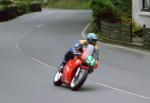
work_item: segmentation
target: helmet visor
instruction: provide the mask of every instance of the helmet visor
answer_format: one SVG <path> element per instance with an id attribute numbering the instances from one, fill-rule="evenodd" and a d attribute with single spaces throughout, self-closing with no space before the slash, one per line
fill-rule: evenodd
<path id="1" fill-rule="evenodd" d="M 97 41 L 97 39 L 93 39 L 92 42 L 94 45 Z"/>

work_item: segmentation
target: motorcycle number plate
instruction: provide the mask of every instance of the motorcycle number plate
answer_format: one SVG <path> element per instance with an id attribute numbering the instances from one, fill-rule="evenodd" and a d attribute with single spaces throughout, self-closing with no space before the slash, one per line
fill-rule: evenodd
<path id="1" fill-rule="evenodd" d="M 95 66 L 96 65 L 96 61 L 94 57 L 92 56 L 87 56 L 85 60 L 85 64 L 86 63 L 90 66 Z"/>

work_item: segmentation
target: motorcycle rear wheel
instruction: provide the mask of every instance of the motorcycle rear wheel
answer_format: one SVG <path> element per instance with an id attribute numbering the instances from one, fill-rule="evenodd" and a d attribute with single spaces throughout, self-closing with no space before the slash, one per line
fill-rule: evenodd
<path id="1" fill-rule="evenodd" d="M 82 69 L 79 67 L 76 72 L 71 82 L 70 86 L 71 90 L 75 91 L 76 90 L 80 88 L 82 86 L 86 79 L 88 75 L 88 70 Z"/>

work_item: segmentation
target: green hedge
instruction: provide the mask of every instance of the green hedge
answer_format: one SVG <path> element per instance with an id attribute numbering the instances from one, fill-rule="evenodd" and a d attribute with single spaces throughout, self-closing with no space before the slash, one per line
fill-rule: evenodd
<path id="1" fill-rule="evenodd" d="M 4 1 L 0 1 L 0 4 L 3 5 L 8 5 L 12 4 L 12 1 L 6 0 L 2 0 Z"/>
<path id="2" fill-rule="evenodd" d="M 41 11 L 42 7 L 41 9 L 41 2 L 39 2 L 33 1 L 35 2 L 31 2 L 29 5 L 30 11 L 34 12 Z"/>
<path id="3" fill-rule="evenodd" d="M 95 25 L 96 29 L 95 27 L 96 32 L 99 32 L 100 30 L 100 24 L 101 26 L 100 21 L 103 20 L 109 22 L 116 22 L 120 19 L 118 18 L 119 16 L 119 12 L 116 7 L 113 3 L 112 0 L 92 0 L 91 5 L 91 6 L 93 13 L 93 22 L 96 26 Z"/>
<path id="4" fill-rule="evenodd" d="M 17 2 L 12 4 L 6 5 L 1 5 L 0 8 L 0 21 L 5 21 L 16 17 L 22 15 L 26 13 L 33 12 L 41 11 L 41 3 L 36 1 L 37 2 L 30 2 L 32 3 L 28 2 Z"/>
<path id="5" fill-rule="evenodd" d="M 91 2 L 91 6 L 93 13 L 93 23 L 97 25 L 95 27 L 96 32 L 99 32 L 100 25 L 100 21 L 102 20 L 113 23 L 119 22 L 121 23 L 130 24 L 132 21 L 132 12 L 131 14 L 132 10 L 132 0 L 92 0 Z"/>
<path id="6" fill-rule="evenodd" d="M 100 19 L 102 19 L 106 21 L 115 22 L 117 19 L 118 21 L 118 13 L 117 9 L 113 3 L 112 0 L 93 0 L 91 4 L 91 7 L 93 11 L 93 16 L 95 20 Z"/>

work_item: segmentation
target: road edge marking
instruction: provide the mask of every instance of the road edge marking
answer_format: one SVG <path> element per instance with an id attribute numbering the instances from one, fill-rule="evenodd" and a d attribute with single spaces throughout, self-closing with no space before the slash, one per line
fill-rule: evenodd
<path id="1" fill-rule="evenodd" d="M 45 66 L 46 67 L 50 68 L 54 70 L 57 70 L 56 67 L 49 65 L 43 62 L 38 59 L 31 57 L 32 60 Z"/>
<path id="2" fill-rule="evenodd" d="M 126 90 L 121 89 L 110 86 L 102 83 L 97 82 L 96 84 L 100 86 L 102 86 L 116 91 L 128 94 L 133 95 L 137 97 L 138 97 L 150 100 L 150 97 L 145 96 L 131 92 L 130 92 Z"/>

